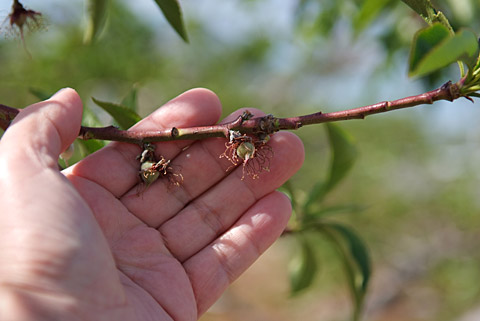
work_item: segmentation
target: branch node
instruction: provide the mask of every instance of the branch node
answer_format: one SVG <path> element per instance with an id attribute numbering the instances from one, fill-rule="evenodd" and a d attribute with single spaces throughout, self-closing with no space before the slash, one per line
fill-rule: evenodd
<path id="1" fill-rule="evenodd" d="M 241 117 L 243 123 L 243 121 L 246 121 L 252 119 L 254 115 L 249 111 L 247 110 L 245 110 L 240 117 Z"/>
<path id="2" fill-rule="evenodd" d="M 448 82 L 441 86 L 440 90 L 442 90 L 446 92 L 448 96 L 447 100 L 451 102 L 460 97 L 461 97 L 460 87 L 458 84 L 454 84 L 450 81 L 448 81 Z"/>
<path id="3" fill-rule="evenodd" d="M 172 127 L 171 132 L 171 137 L 174 138 L 178 137 L 179 135 L 179 131 L 176 127 Z"/>
<path id="4" fill-rule="evenodd" d="M 278 131 L 279 123 L 277 119 L 271 114 L 268 114 L 260 119 L 259 124 L 260 131 L 268 135 Z"/>

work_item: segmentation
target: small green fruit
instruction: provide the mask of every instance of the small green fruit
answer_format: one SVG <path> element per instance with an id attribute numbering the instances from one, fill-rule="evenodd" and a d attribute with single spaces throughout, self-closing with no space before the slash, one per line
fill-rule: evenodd
<path id="1" fill-rule="evenodd" d="M 239 157 L 245 160 L 252 159 L 255 153 L 255 147 L 252 143 L 248 142 L 242 142 L 237 148 L 236 152 L 238 156 Z"/>
<path id="2" fill-rule="evenodd" d="M 141 167 L 140 176 L 142 180 L 147 186 L 151 184 L 157 180 L 160 176 L 160 172 L 159 171 L 155 169 L 155 164 L 157 163 L 148 161 L 143 163 L 142 162 Z"/>

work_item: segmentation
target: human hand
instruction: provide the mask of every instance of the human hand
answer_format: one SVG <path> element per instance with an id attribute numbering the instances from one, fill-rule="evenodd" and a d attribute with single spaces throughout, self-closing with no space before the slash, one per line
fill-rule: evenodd
<path id="1" fill-rule="evenodd" d="M 302 165 L 304 155 L 302 143 L 295 135 L 285 132 L 275 134 L 269 142 L 274 152 L 269 172 L 263 172 L 256 181 L 248 177 L 241 181 L 242 167 L 226 172 L 231 163 L 218 157 L 225 151 L 225 139 L 156 143 L 156 152 L 179 166 L 184 181 L 180 187 L 169 186 L 168 181 L 161 179 L 139 194 L 139 164 L 135 157 L 142 151 L 137 145 L 114 142 L 60 173 L 57 168 L 58 155 L 72 143 L 79 131 L 82 105 L 75 91 L 66 88 L 50 99 L 22 110 L 0 141 L 0 275 L 0 320 L 195 320 L 215 302 L 228 285 L 252 264 L 281 234 L 292 211 L 287 196 L 275 191 Z M 220 116 L 221 107 L 217 97 L 208 90 L 196 89 L 187 92 L 171 101 L 134 126 L 135 131 L 214 124 Z M 250 109 L 256 116 L 261 114 Z"/>

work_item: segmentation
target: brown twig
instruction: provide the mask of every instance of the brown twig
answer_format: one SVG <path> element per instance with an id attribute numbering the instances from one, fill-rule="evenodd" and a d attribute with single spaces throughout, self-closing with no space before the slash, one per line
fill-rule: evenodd
<path id="1" fill-rule="evenodd" d="M 180 140 L 195 140 L 213 137 L 222 137 L 229 138 L 231 131 L 237 131 L 241 133 L 268 134 L 281 130 L 294 130 L 306 125 L 354 119 L 362 119 L 370 115 L 411 107 L 423 104 L 431 104 L 436 101 L 441 100 L 452 101 L 461 97 L 467 97 L 460 93 L 460 85 L 449 81 L 437 89 L 421 94 L 392 101 L 386 101 L 371 105 L 340 111 L 328 113 L 319 112 L 302 116 L 287 118 L 276 118 L 271 115 L 251 119 L 242 115 L 230 123 L 206 126 L 183 128 L 174 128 L 157 131 L 147 131 L 121 130 L 113 126 L 103 127 L 81 127 L 79 137 L 86 140 L 93 139 L 117 141 L 141 144 L 149 142 Z M 0 104 L 0 127 L 5 130 L 20 111 Z"/>

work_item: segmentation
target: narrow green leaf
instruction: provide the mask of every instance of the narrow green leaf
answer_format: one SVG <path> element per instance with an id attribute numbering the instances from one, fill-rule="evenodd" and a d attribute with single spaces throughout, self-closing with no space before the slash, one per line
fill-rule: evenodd
<path id="1" fill-rule="evenodd" d="M 89 44 L 96 40 L 104 28 L 106 20 L 108 8 L 109 0 L 87 0 L 87 25 L 84 36 L 84 43 Z"/>
<path id="2" fill-rule="evenodd" d="M 365 0 L 359 12 L 354 19 L 354 29 L 356 33 L 360 32 L 362 30 L 370 24 L 382 11 L 388 4 L 392 2 L 392 0 Z"/>
<path id="3" fill-rule="evenodd" d="M 354 233 L 352 229 L 341 224 L 323 222 L 313 225 L 318 232 L 323 234 L 332 241 L 341 257 L 341 260 L 352 297 L 354 305 L 354 310 L 352 316 L 352 321 L 359 321 L 367 288 L 371 273 L 371 267 L 370 258 L 365 246 L 361 239 Z"/>
<path id="4" fill-rule="evenodd" d="M 92 97 L 92 100 L 99 106 L 112 116 L 122 129 L 127 129 L 136 123 L 141 120 L 141 117 L 134 111 L 124 106 L 108 102 L 101 101 L 96 99 Z"/>
<path id="5" fill-rule="evenodd" d="M 345 176 L 352 167 L 357 157 L 357 151 L 354 145 L 353 139 L 349 134 L 336 124 L 328 123 L 326 125 L 330 146 L 332 152 L 332 156 L 328 180 L 326 186 L 327 190 L 329 191 L 339 183 Z"/>
<path id="6" fill-rule="evenodd" d="M 355 213 L 360 212 L 365 210 L 365 207 L 363 206 L 358 205 L 354 204 L 342 204 L 344 205 L 339 205 L 331 206 L 320 209 L 320 210 L 309 213 L 308 219 L 311 220 L 318 220 L 319 218 L 323 218 L 326 216 L 330 216 L 339 214 L 350 213 Z"/>
<path id="7" fill-rule="evenodd" d="M 121 105 L 126 107 L 136 112 L 138 111 L 137 99 L 137 95 L 138 91 L 136 86 L 134 85 L 121 102 Z"/>
<path id="8" fill-rule="evenodd" d="M 434 15 L 435 17 L 436 11 L 432 4 L 429 0 L 401 0 L 409 6 L 418 14 L 423 18 L 429 23 L 433 23 L 432 22 Z"/>
<path id="9" fill-rule="evenodd" d="M 280 190 L 287 194 L 290 199 L 292 205 L 293 211 L 296 211 L 298 204 L 298 203 L 295 190 L 292 183 L 291 184 L 291 180 L 287 180 L 281 187 Z"/>
<path id="10" fill-rule="evenodd" d="M 292 296 L 296 295 L 307 288 L 311 285 L 315 277 L 318 270 L 318 266 L 314 250 L 311 243 L 305 236 L 300 234 L 297 238 L 300 249 L 294 257 L 290 262 L 289 271 L 290 269 L 290 276 L 291 294 Z"/>
<path id="11" fill-rule="evenodd" d="M 361 280 L 360 285 L 362 293 L 365 293 L 370 279 L 371 271 L 371 260 L 366 246 L 362 239 L 356 234 L 353 229 L 344 225 L 335 223 L 329 223 L 328 226 L 338 232 L 342 236 L 346 243 L 350 252 L 351 256 L 358 268 L 361 275 Z"/>
<path id="12" fill-rule="evenodd" d="M 439 41 L 440 35 L 436 35 L 430 38 L 432 46 L 429 50 L 424 50 L 429 46 L 425 44 L 428 42 L 427 35 L 432 33 L 428 31 L 422 32 L 416 38 L 412 51 L 411 62 L 409 73 L 410 76 L 423 76 L 430 73 L 445 67 L 456 61 L 462 61 L 466 63 L 469 68 L 473 68 L 478 58 L 479 47 L 477 39 L 474 33 L 468 30 L 462 30 L 453 36 L 445 37 Z M 445 34 L 445 28 L 437 24 L 426 29 L 432 30 L 432 28 L 439 30 L 443 28 L 442 34 Z"/>
<path id="13" fill-rule="evenodd" d="M 169 23 L 183 40 L 188 43 L 188 38 L 184 24 L 182 13 L 178 0 L 154 0 L 159 7 L 163 13 L 165 17 Z"/>
<path id="14" fill-rule="evenodd" d="M 305 213 L 307 214 L 305 218 L 308 219 L 308 216 L 310 216 L 309 209 L 313 204 L 320 204 L 323 200 L 327 193 L 326 182 L 322 181 L 315 183 L 313 187 L 312 187 L 306 200 L 303 207 Z"/>
<path id="15" fill-rule="evenodd" d="M 34 88 L 29 88 L 29 92 L 37 98 L 43 101 L 49 99 L 53 94 L 48 93 L 40 89 Z"/>
<path id="16" fill-rule="evenodd" d="M 326 181 L 316 183 L 311 190 L 304 205 L 304 210 L 308 212 L 309 207 L 315 203 L 320 203 L 327 194 L 330 191 L 342 180 L 354 164 L 357 155 L 357 151 L 355 147 L 351 136 L 337 125 L 330 123 L 326 124 L 331 153 L 330 167 L 328 176 Z"/>

